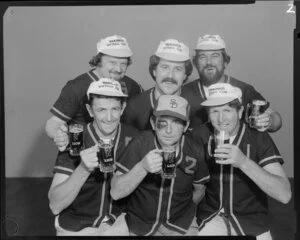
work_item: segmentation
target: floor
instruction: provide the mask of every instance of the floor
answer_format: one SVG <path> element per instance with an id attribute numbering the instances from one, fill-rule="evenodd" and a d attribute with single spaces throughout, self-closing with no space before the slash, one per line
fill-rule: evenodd
<path id="1" fill-rule="evenodd" d="M 48 203 L 47 193 L 49 189 L 51 181 L 51 178 L 6 178 L 5 182 L 6 188 L 6 199 L 5 203 L 6 215 L 5 214 L 6 231 L 9 236 L 51 236 L 55 235 L 55 230 L 53 225 L 54 221 L 54 218 L 49 208 Z M 296 226 L 296 216 L 293 197 L 289 204 L 285 205 L 271 199 L 269 200 L 271 224 L 272 226 L 271 230 L 274 240 L 296 240 L 295 236 Z M 291 182 L 293 184 L 292 179 Z"/>

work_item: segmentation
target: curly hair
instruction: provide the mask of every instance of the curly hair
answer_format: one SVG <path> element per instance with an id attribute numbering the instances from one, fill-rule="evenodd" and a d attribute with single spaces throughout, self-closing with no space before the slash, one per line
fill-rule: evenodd
<path id="1" fill-rule="evenodd" d="M 224 60 L 228 65 L 229 63 L 231 58 L 227 53 L 225 49 L 221 49 L 221 52 Z M 198 68 L 198 56 L 200 51 L 203 51 L 201 50 L 195 50 L 195 56 L 193 58 L 193 63 L 196 68 Z"/>
<path id="2" fill-rule="evenodd" d="M 100 62 L 101 64 L 102 56 L 110 56 L 105 54 L 104 54 L 100 52 L 95 56 L 93 56 L 91 60 L 89 62 L 90 66 L 93 67 L 99 66 Z M 126 57 L 127 61 L 128 59 L 127 66 L 128 66 L 132 64 L 132 60 L 131 57 Z M 118 58 L 120 57 L 115 57 Z"/>

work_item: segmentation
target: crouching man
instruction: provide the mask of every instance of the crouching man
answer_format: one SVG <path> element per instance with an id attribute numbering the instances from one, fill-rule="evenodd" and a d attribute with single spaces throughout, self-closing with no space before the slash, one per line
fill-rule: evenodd
<path id="1" fill-rule="evenodd" d="M 194 139 L 204 143 L 207 147 L 209 156 L 208 163 L 211 179 L 206 188 L 206 194 L 204 199 L 200 204 L 197 213 L 197 221 L 200 227 L 199 235 L 250 235 L 255 236 L 259 240 L 270 240 L 272 239 L 268 222 L 268 196 L 269 196 L 283 203 L 289 202 L 291 195 L 291 190 L 289 181 L 282 167 L 283 160 L 276 146 L 267 132 L 260 132 L 255 129 L 250 128 L 241 120 L 243 111 L 242 98 L 242 90 L 227 83 L 217 83 L 209 87 L 207 100 L 201 103 L 207 110 L 210 123 L 194 129 L 192 133 Z M 223 131 L 223 136 L 227 132 L 229 136 L 228 142 L 215 147 L 216 132 Z"/>
<path id="2" fill-rule="evenodd" d="M 112 201 L 110 194 L 110 182 L 114 172 L 105 172 L 99 168 L 99 158 L 96 156 L 99 151 L 98 142 L 110 142 L 113 146 L 113 156 L 117 162 L 127 145 L 138 132 L 135 128 L 120 124 L 120 119 L 126 105 L 125 100 L 127 96 L 122 91 L 119 81 L 103 78 L 98 81 L 91 83 L 87 91 L 88 103 L 86 106 L 90 115 L 94 120 L 90 123 L 86 125 L 83 131 L 83 143 L 84 149 L 80 152 L 80 156 L 71 156 L 68 151 L 62 152 L 57 160 L 54 170 L 54 175 L 48 196 L 50 201 L 50 207 L 55 216 L 55 226 L 58 236 L 102 235 L 109 230 L 112 225 L 119 215 L 122 221 L 121 211 L 124 209 L 124 202 L 120 201 Z"/>
<path id="3" fill-rule="evenodd" d="M 188 113 L 189 106 L 187 101 L 182 97 L 174 95 L 162 95 L 158 98 L 158 102 L 154 109 L 153 115 L 150 120 L 153 130 L 145 131 L 131 142 L 118 163 L 117 164 L 117 171 L 112 180 L 111 185 L 111 194 L 114 199 L 121 199 L 129 195 L 125 219 L 131 236 L 142 236 L 146 235 L 161 236 L 170 236 L 193 235 L 197 235 L 197 226 L 195 220 L 195 216 L 196 206 L 202 198 L 205 192 L 204 183 L 209 180 L 209 173 L 204 158 L 204 149 L 202 145 L 198 144 L 184 134 L 189 124 Z"/>

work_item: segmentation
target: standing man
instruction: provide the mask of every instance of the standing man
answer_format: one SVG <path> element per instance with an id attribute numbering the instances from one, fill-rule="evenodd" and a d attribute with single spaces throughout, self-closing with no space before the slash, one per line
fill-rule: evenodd
<path id="1" fill-rule="evenodd" d="M 196 143 L 184 135 L 189 123 L 188 114 L 188 102 L 183 98 L 176 95 L 161 95 L 155 108 L 151 120 L 151 125 L 153 130 L 145 131 L 131 142 L 121 158 L 117 165 L 117 171 L 112 180 L 111 185 L 111 195 L 113 199 L 119 199 L 129 196 L 127 205 L 125 218 L 131 235 L 177 236 L 184 235 L 193 235 L 197 234 L 197 226 L 194 219 L 196 206 L 202 198 L 205 192 L 204 184 L 209 178 L 209 174 L 204 158 L 204 150 L 202 145 Z M 173 179 L 168 179 L 161 176 L 162 166 L 162 150 L 171 146 L 175 148 L 176 175 Z"/>
<path id="2" fill-rule="evenodd" d="M 102 77 L 107 77 L 119 81 L 125 94 L 127 94 L 130 98 L 141 93 L 142 91 L 140 85 L 130 78 L 125 75 L 127 68 L 131 63 L 132 52 L 128 44 L 126 39 L 117 35 L 113 35 L 100 40 L 97 44 L 97 55 L 91 59 L 89 63 L 94 68 L 89 71 L 77 77 L 73 80 L 69 80 L 63 88 L 59 97 L 53 106 L 50 111 L 53 115 L 47 122 L 45 128 L 47 135 L 53 140 L 60 150 L 65 150 L 67 138 L 66 130 L 68 129 L 64 126 L 72 121 L 85 124 L 92 121 L 92 120 L 86 109 L 85 105 L 87 101 L 86 96 L 86 92 L 91 82 L 97 81 Z"/>
<path id="3" fill-rule="evenodd" d="M 260 132 L 250 128 L 241 120 L 243 111 L 242 96 L 242 91 L 238 88 L 226 83 L 219 83 L 211 85 L 208 89 L 207 99 L 200 104 L 206 108 L 210 122 L 194 129 L 193 133 L 193 138 L 207 146 L 213 138 L 214 129 L 227 131 L 229 134 L 229 143 L 221 145 L 214 150 L 211 147 L 210 156 L 207 163 L 208 163 L 211 179 L 206 188 L 206 193 L 203 201 L 199 204 L 197 214 L 197 221 L 200 227 L 199 235 L 249 235 L 256 236 L 258 240 L 272 240 L 268 220 L 268 196 L 273 198 L 285 204 L 288 203 L 291 197 L 291 190 L 289 181 L 282 167 L 283 160 L 276 146 L 267 132 Z"/>
<path id="4" fill-rule="evenodd" d="M 151 129 L 150 119 L 154 106 L 155 106 L 160 95 L 168 94 L 173 95 L 181 95 L 181 89 L 182 85 L 187 79 L 192 72 L 193 67 L 189 55 L 189 48 L 184 44 L 174 39 L 170 39 L 160 42 L 155 54 L 150 57 L 149 70 L 151 76 L 155 82 L 155 86 L 132 99 L 128 104 L 126 109 L 122 117 L 122 121 L 126 123 L 134 126 L 141 130 L 146 130 Z"/>
<path id="5" fill-rule="evenodd" d="M 110 228 L 112 224 L 121 213 L 124 206 L 122 201 L 112 201 L 110 194 L 110 183 L 113 173 L 100 173 L 97 152 L 99 151 L 98 144 L 100 140 L 104 141 L 106 140 L 114 142 L 114 157 L 117 162 L 131 139 L 138 134 L 138 130 L 130 126 L 120 124 L 120 119 L 126 105 L 125 99 L 127 96 L 122 92 L 120 83 L 114 80 L 105 78 L 99 80 L 91 83 L 87 92 L 88 100 L 87 109 L 90 115 L 94 120 L 86 125 L 83 134 L 83 141 L 85 149 L 80 152 L 80 156 L 76 157 L 71 156 L 67 151 L 61 153 L 58 157 L 54 170 L 54 175 L 49 192 L 50 207 L 52 211 L 56 216 L 55 221 L 55 227 L 59 236 L 76 235 L 101 235 Z"/>
<path id="6" fill-rule="evenodd" d="M 195 55 L 193 59 L 193 63 L 197 70 L 200 78 L 184 86 L 182 92 L 191 105 L 191 126 L 192 128 L 202 122 L 203 123 L 207 121 L 207 115 L 205 109 L 198 104 L 206 100 L 209 86 L 216 83 L 229 83 L 232 85 L 241 89 L 243 93 L 243 103 L 244 109 L 253 99 L 264 100 L 264 98 L 250 85 L 244 82 L 238 80 L 230 76 L 225 75 L 225 70 L 230 61 L 230 56 L 227 54 L 224 40 L 218 35 L 206 35 L 202 37 L 199 37 L 195 51 Z M 268 130 L 270 132 L 274 132 L 280 129 L 282 123 L 280 114 L 269 107 L 266 112 L 257 117 L 257 129 L 260 131 Z"/>

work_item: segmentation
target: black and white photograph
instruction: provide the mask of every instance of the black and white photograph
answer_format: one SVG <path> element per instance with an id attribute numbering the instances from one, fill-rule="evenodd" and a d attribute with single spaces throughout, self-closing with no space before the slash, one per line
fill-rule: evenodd
<path id="1" fill-rule="evenodd" d="M 123 236 L 192 236 L 196 238 L 210 236 L 247 236 L 259 240 L 296 240 L 297 220 L 295 201 L 294 172 L 294 92 L 294 32 L 296 28 L 296 7 L 293 1 L 250 1 L 238 4 L 192 4 L 103 5 L 99 4 L 51 5 L 9 5 L 3 15 L 3 124 L 1 134 L 5 143 L 2 162 L 4 190 L 1 194 L 4 204 L 1 213 L 1 236 L 5 238 L 55 236 Z"/>

